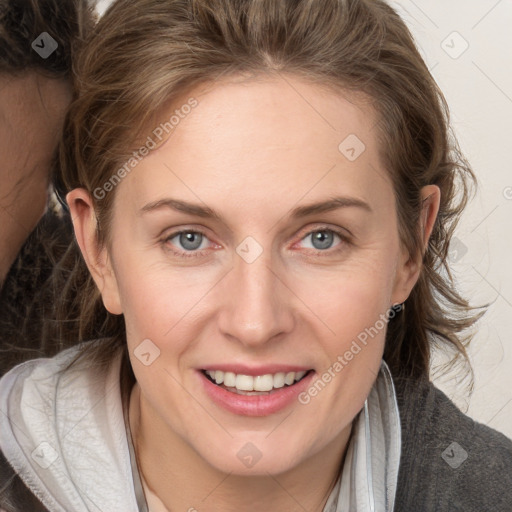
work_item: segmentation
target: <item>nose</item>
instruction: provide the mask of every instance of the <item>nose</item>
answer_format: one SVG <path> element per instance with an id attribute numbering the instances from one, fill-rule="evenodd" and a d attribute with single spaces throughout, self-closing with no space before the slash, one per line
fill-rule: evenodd
<path id="1" fill-rule="evenodd" d="M 264 251 L 255 261 L 249 263 L 236 254 L 234 255 L 233 268 L 226 278 L 220 291 L 222 296 L 221 300 L 222 308 L 218 318 L 221 333 L 225 336 L 236 340 L 246 346 L 254 347 L 261 346 L 277 337 L 292 330 L 294 321 L 293 310 L 293 293 L 285 284 L 284 280 L 272 266 L 271 258 L 268 251 Z"/>

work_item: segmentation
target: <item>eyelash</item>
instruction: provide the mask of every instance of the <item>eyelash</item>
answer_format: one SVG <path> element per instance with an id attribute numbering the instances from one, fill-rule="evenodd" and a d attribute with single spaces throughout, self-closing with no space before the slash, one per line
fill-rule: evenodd
<path id="1" fill-rule="evenodd" d="M 206 238 L 208 238 L 206 234 L 200 230 L 190 230 L 186 229 L 184 230 L 176 231 L 163 239 L 162 242 L 171 253 L 176 256 L 186 258 L 194 258 L 203 256 L 203 250 L 199 251 L 178 251 L 173 249 L 169 249 L 168 244 L 169 241 L 179 235 L 185 233 L 190 233 L 199 234 Z M 349 243 L 348 237 L 339 231 L 323 226 L 306 233 L 300 240 L 301 241 L 314 233 L 323 232 L 332 233 L 338 236 L 341 240 L 340 246 L 344 245 Z M 311 249 L 314 255 L 332 255 L 342 250 L 341 246 L 340 248 L 336 249 L 317 250 Z"/>

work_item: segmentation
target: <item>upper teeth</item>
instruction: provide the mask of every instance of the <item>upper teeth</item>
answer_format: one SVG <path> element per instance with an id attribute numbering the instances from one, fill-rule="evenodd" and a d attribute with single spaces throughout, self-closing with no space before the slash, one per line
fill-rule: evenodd
<path id="1" fill-rule="evenodd" d="M 282 372 L 274 374 L 267 374 L 259 376 L 251 376 L 240 374 L 236 374 L 232 372 L 225 372 L 218 370 L 205 371 L 218 385 L 223 384 L 227 387 L 234 387 L 239 390 L 246 391 L 269 391 L 275 388 L 282 388 L 285 384 L 290 385 L 299 380 L 307 373 L 306 371 L 292 372 L 286 373 Z"/>

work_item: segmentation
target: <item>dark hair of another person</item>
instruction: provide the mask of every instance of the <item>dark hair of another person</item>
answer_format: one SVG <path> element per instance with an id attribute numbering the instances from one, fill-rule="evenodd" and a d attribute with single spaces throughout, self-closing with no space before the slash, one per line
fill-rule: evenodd
<path id="1" fill-rule="evenodd" d="M 72 73 L 72 66 L 73 56 L 76 48 L 85 38 L 92 28 L 96 17 L 94 13 L 95 3 L 89 0 L 0 0 L 0 74 L 13 74 L 31 71 L 36 71 L 52 78 L 70 78 Z M 47 33 L 57 42 L 58 47 L 48 58 L 44 59 L 32 48 L 32 42 L 43 32 Z"/>

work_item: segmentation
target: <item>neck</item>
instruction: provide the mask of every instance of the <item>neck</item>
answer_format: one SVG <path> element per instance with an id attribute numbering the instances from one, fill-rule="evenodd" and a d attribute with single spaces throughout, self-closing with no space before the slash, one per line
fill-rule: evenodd
<path id="1" fill-rule="evenodd" d="M 153 425 L 146 425 L 144 416 L 141 412 L 140 387 L 135 383 L 130 398 L 129 419 L 139 470 L 146 484 L 168 510 L 195 510 L 233 512 L 247 509 L 249 504 L 252 512 L 275 510 L 322 512 L 325 505 L 339 477 L 351 431 L 351 425 L 343 431 L 338 440 L 296 467 L 278 475 L 256 476 L 243 476 L 223 473 L 210 465 L 189 445 L 176 435 L 163 436 Z"/>

